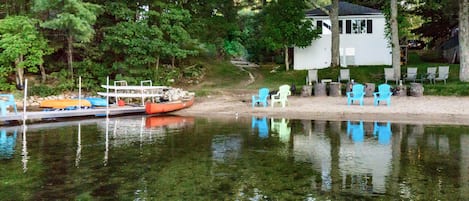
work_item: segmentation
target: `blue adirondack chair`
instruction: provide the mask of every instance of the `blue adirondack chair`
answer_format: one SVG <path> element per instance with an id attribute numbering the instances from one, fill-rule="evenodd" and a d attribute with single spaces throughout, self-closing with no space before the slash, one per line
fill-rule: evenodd
<path id="1" fill-rule="evenodd" d="M 364 85 L 360 84 L 354 84 L 352 88 L 352 91 L 346 93 L 347 97 L 347 103 L 348 105 L 353 104 L 353 101 L 358 100 L 360 105 L 363 105 L 364 100 L 365 90 L 363 89 L 365 89 Z"/>
<path id="2" fill-rule="evenodd" d="M 252 116 L 252 129 L 258 128 L 258 134 L 260 138 L 268 138 L 269 132 L 268 124 L 267 122 L 267 118 L 265 117 L 260 118 Z"/>
<path id="3" fill-rule="evenodd" d="M 253 95 L 252 98 L 252 107 L 253 107 L 257 104 L 263 104 L 264 108 L 265 107 L 269 104 L 268 103 L 267 99 L 269 95 L 269 89 L 267 88 L 260 88 L 259 90 L 259 94 L 257 95 Z"/>
<path id="4" fill-rule="evenodd" d="M 273 108 L 276 101 L 277 102 L 281 103 L 282 107 L 285 107 L 288 101 L 288 99 L 287 97 L 291 95 L 290 86 L 288 85 L 283 85 L 279 87 L 279 91 L 275 94 L 271 96 L 271 104 Z"/>
<path id="5" fill-rule="evenodd" d="M 359 121 L 359 123 L 353 123 L 350 121 L 348 121 L 347 124 L 347 135 L 349 136 L 351 135 L 353 141 L 356 142 L 363 142 L 364 140 L 364 126 L 363 121 Z"/>
<path id="6" fill-rule="evenodd" d="M 7 112 L 7 108 L 10 106 L 12 106 L 16 115 L 17 111 L 17 109 L 15 100 L 13 95 L 11 94 L 0 94 L 0 106 L 1 114 L 2 116 L 6 116 Z"/>
<path id="7" fill-rule="evenodd" d="M 381 144 L 386 145 L 390 143 L 391 137 L 392 135 L 391 126 L 390 122 L 387 122 L 387 123 L 383 125 L 378 123 L 379 122 L 374 122 L 374 124 L 373 135 L 378 138 L 378 143 Z"/>
<path id="8" fill-rule="evenodd" d="M 388 107 L 391 103 L 392 90 L 391 92 L 391 86 L 387 84 L 382 84 L 378 86 L 378 92 L 374 92 L 373 94 L 374 98 L 374 105 L 379 105 L 379 102 L 382 101 L 386 101 Z"/>

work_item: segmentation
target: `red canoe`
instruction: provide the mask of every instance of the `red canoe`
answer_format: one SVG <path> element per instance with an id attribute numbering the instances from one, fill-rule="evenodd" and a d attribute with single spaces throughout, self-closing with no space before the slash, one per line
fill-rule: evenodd
<path id="1" fill-rule="evenodd" d="M 193 105 L 194 101 L 194 97 L 190 98 L 192 99 L 185 100 L 181 100 L 168 102 L 156 103 L 147 102 L 145 105 L 146 114 L 155 114 L 166 113 L 179 110 L 182 109 L 187 108 Z"/>

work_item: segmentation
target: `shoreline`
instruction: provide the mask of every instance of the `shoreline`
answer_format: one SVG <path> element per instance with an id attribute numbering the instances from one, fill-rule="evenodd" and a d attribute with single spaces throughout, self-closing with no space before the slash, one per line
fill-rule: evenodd
<path id="1" fill-rule="evenodd" d="M 292 96 L 288 98 L 290 104 L 283 108 L 277 104 L 273 109 L 270 104 L 267 108 L 259 106 L 253 108 L 251 104 L 251 96 L 254 94 L 234 94 L 232 95 L 219 95 L 203 97 L 197 97 L 193 106 L 174 113 L 180 115 L 226 118 L 249 117 L 253 116 L 260 117 L 299 119 L 322 120 L 345 121 L 349 120 L 356 121 L 360 120 L 367 121 L 389 121 L 393 123 L 434 124 L 463 125 L 469 125 L 469 97 L 424 96 L 420 97 L 412 97 L 408 96 L 404 97 L 396 96 L 391 97 L 391 106 L 383 104 L 376 106 L 373 105 L 373 97 L 365 97 L 363 107 L 357 104 L 347 105 L 347 98 L 343 96 L 339 97 L 332 97 L 326 96 L 322 97 L 308 96 L 310 97 Z"/>

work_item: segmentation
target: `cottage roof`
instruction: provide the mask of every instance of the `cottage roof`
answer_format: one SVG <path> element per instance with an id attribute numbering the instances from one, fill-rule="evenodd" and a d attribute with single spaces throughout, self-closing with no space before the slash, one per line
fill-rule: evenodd
<path id="1" fill-rule="evenodd" d="M 359 5 L 341 1 L 340 3 L 339 1 L 339 16 L 356 15 L 379 15 L 383 13 L 379 10 Z M 325 13 L 321 9 L 317 8 L 306 12 L 306 16 L 329 16 Z M 325 7 L 325 9 L 330 10 L 332 5 L 329 5 Z"/>

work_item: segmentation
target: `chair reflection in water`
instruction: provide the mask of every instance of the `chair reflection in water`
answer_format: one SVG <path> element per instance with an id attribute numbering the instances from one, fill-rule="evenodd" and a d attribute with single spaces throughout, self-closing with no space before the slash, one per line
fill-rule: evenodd
<path id="1" fill-rule="evenodd" d="M 279 138 L 281 142 L 285 142 L 285 143 L 289 141 L 291 132 L 291 128 L 288 125 L 289 121 L 287 119 L 283 118 L 280 120 L 275 120 L 273 117 L 271 120 L 271 131 L 275 132 L 279 134 Z"/>
<path id="2" fill-rule="evenodd" d="M 258 128 L 258 134 L 260 138 L 268 138 L 269 133 L 268 129 L 269 131 L 267 120 L 267 118 L 265 117 L 260 118 L 252 116 L 252 129 Z"/>
<path id="3" fill-rule="evenodd" d="M 15 150 L 16 140 L 17 132 L 15 129 L 12 135 L 9 135 L 5 129 L 2 129 L 0 132 L 0 159 L 9 159 L 13 157 Z"/>
<path id="4" fill-rule="evenodd" d="M 388 122 L 384 124 L 379 123 L 375 121 L 374 124 L 373 135 L 378 138 L 378 143 L 381 144 L 386 145 L 390 143 L 391 138 L 392 134 L 391 128 L 391 124 L 388 120 Z"/>
<path id="5" fill-rule="evenodd" d="M 351 121 L 347 121 L 347 134 L 348 136 L 351 135 L 353 141 L 356 142 L 363 142 L 364 140 L 364 128 L 363 121 L 359 121 L 358 123 L 352 123 Z"/>

